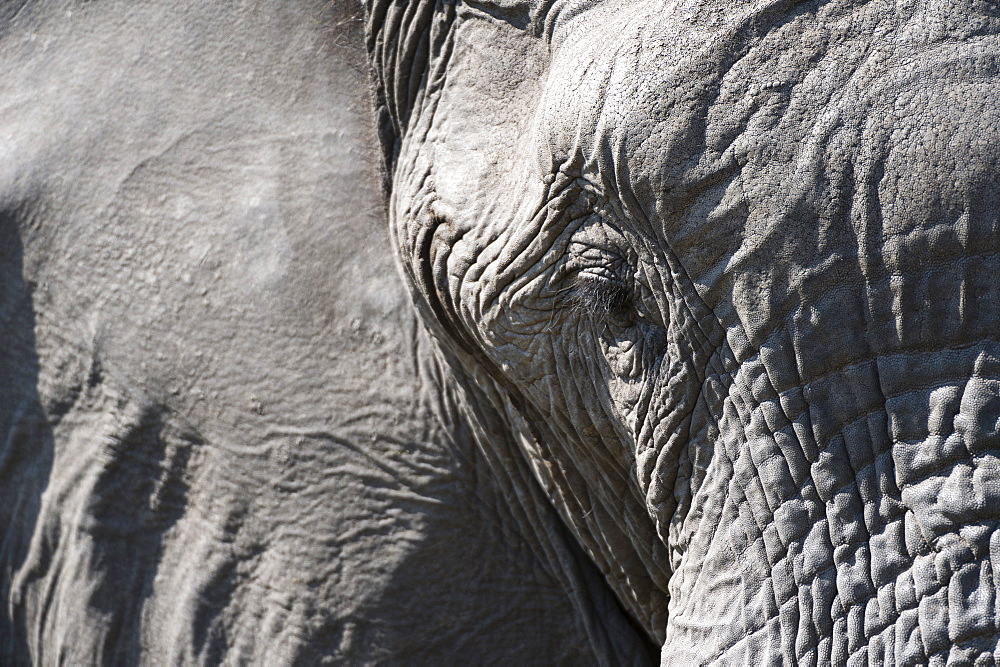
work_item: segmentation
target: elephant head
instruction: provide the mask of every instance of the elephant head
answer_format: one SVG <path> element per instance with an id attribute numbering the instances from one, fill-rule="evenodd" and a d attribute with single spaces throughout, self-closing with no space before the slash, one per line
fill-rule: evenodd
<path id="1" fill-rule="evenodd" d="M 1000 563 L 1000 287 L 998 164 L 1000 23 L 994 10 L 980 2 L 920 3 L 839 0 L 715 3 L 704 0 L 402 2 L 370 0 L 367 35 L 387 164 L 393 241 L 423 320 L 436 333 L 442 354 L 479 400 L 500 410 L 545 493 L 641 628 L 663 645 L 663 661 L 912 662 L 993 659 L 1000 639 L 996 568 Z"/>

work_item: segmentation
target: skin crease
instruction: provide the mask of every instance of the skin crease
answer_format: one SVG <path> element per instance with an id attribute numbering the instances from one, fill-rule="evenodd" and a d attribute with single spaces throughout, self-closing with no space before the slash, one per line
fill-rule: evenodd
<path id="1" fill-rule="evenodd" d="M 389 155 L 390 223 L 422 317 L 453 357 L 455 372 L 480 378 L 484 399 L 504 406 L 537 479 L 622 602 L 659 643 L 663 663 L 993 663 L 1000 655 L 1000 609 L 996 586 L 1000 557 L 1000 439 L 999 295 L 994 280 L 998 244 L 996 68 L 1000 28 L 994 7 L 983 3 L 797 2 L 689 2 L 418 3 L 369 2 L 369 45 Z M 422 67 L 400 70 L 398 53 Z"/>

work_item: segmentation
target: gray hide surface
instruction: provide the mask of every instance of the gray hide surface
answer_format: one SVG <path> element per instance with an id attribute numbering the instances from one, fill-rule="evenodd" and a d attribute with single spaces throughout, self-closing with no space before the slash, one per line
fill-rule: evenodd
<path id="1" fill-rule="evenodd" d="M 1000 6 L 986 0 L 732 0 L 470 0 L 466 2 L 370 0 L 368 40 L 378 91 L 380 127 L 391 170 L 390 227 L 423 318 L 443 342 L 458 376 L 474 378 L 481 402 L 504 407 L 525 457 L 565 520 L 626 607 L 662 646 L 664 664 L 945 664 L 996 664 L 1000 655 L 1000 329 Z"/>
<path id="2" fill-rule="evenodd" d="M 473 434 L 513 446 L 493 410 L 469 410 L 460 386 L 448 383 L 394 266 L 386 225 L 362 26 L 348 8 L 305 0 L 214 2 L 24 0 L 0 3 L 0 604 L 0 664 L 286 664 L 475 661 L 643 662 L 647 650 L 600 579 L 520 463 L 499 467 L 481 456 Z"/>
<path id="3" fill-rule="evenodd" d="M 1000 8 L 988 0 L 466 0 L 367 0 L 357 21 L 346 7 L 302 0 L 231 3 L 25 0 L 0 4 L 0 589 L 2 662 L 416 662 L 643 663 L 653 642 L 663 663 L 992 664 L 1000 658 L 1000 112 Z"/>

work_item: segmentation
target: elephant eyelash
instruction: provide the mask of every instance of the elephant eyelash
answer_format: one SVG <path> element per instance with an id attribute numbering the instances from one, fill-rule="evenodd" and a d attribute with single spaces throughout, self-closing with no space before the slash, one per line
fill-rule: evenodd
<path id="1" fill-rule="evenodd" d="M 638 319 L 632 290 L 625 281 L 586 271 L 581 271 L 575 275 L 570 286 L 572 307 L 579 312 L 599 322 L 613 324 L 624 327 L 633 325 Z"/>

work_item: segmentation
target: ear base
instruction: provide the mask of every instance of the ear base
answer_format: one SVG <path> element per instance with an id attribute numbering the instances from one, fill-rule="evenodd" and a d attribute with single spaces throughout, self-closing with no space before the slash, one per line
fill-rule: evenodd
<path id="1" fill-rule="evenodd" d="M 365 5 L 366 48 L 368 52 L 374 87 L 377 129 L 382 146 L 387 173 L 391 174 L 399 143 L 426 81 L 431 55 L 445 47 L 448 33 L 456 15 L 455 4 L 441 0 L 366 0 Z"/>
<path id="2" fill-rule="evenodd" d="M 392 173 L 400 142 L 408 127 L 413 110 L 418 107 L 431 82 L 443 81 L 453 43 L 452 34 L 456 20 L 476 15 L 497 23 L 505 23 L 534 37 L 549 37 L 553 28 L 551 24 L 561 13 L 560 5 L 566 4 L 566 0 L 469 0 L 465 2 L 450 0 L 364 0 L 366 44 L 374 90 L 377 128 L 387 173 Z"/>

